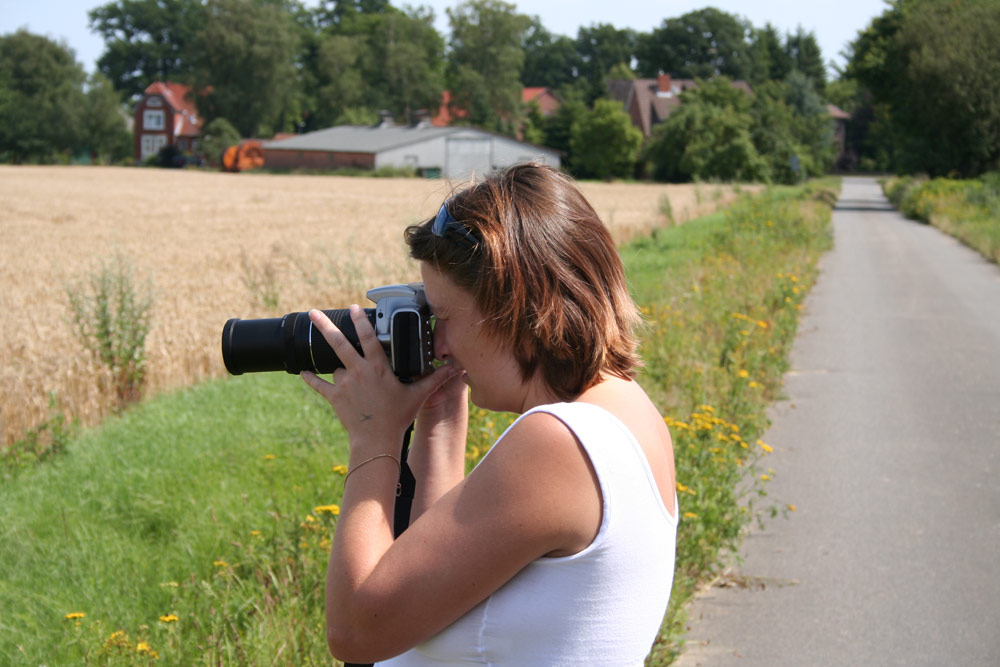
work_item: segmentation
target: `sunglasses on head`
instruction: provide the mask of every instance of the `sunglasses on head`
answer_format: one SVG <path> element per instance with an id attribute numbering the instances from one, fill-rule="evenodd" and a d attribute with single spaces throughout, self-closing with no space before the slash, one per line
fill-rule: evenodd
<path id="1" fill-rule="evenodd" d="M 445 202 L 441 207 L 431 226 L 431 231 L 436 237 L 448 239 L 467 250 L 471 250 L 478 246 L 479 241 L 469 228 L 457 221 L 448 210 L 448 202 Z"/>

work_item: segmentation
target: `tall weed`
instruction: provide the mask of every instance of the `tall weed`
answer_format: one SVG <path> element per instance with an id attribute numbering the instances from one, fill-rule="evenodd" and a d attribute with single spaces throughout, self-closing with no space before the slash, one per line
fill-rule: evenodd
<path id="1" fill-rule="evenodd" d="M 145 341 L 150 330 L 153 299 L 150 283 L 141 283 L 130 261 L 120 254 L 102 262 L 85 277 L 65 287 L 71 312 L 73 331 L 81 344 L 110 374 L 111 389 L 116 410 L 120 410 L 141 398 L 145 379 L 146 354 Z"/>

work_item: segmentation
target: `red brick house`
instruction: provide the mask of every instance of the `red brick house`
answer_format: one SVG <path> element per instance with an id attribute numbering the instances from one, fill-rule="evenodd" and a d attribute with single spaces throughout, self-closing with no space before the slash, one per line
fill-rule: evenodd
<path id="1" fill-rule="evenodd" d="M 201 125 L 189 87 L 182 84 L 170 82 L 155 82 L 146 89 L 135 111 L 134 122 L 134 154 L 136 159 L 140 161 L 157 154 L 164 145 L 174 145 L 182 152 L 186 153 L 196 151 L 201 130 Z"/>

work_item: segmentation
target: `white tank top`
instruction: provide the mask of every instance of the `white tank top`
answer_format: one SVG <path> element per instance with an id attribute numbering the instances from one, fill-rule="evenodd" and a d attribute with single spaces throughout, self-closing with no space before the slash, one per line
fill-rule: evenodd
<path id="1" fill-rule="evenodd" d="M 416 667 L 436 665 L 483 665 L 524 666 L 590 665 L 641 666 L 654 641 L 667 607 L 673 579 L 677 519 L 666 510 L 641 445 L 622 422 L 599 406 L 583 403 L 561 403 L 541 406 L 525 413 L 545 412 L 556 416 L 573 432 L 586 451 L 598 477 L 603 503 L 603 514 L 599 532 L 591 544 L 573 556 L 534 560 L 492 595 L 441 632 L 415 648 L 379 665 L 383 667 Z"/>

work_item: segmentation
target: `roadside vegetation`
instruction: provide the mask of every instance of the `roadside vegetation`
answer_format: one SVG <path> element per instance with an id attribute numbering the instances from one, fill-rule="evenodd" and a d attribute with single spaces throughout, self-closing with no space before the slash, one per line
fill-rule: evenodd
<path id="1" fill-rule="evenodd" d="M 1000 172 L 995 171 L 987 173 L 976 179 L 962 180 L 905 176 L 888 178 L 882 181 L 883 189 L 888 199 L 907 217 L 928 223 L 957 238 L 995 263 L 1000 263 Z"/>
<path id="2" fill-rule="evenodd" d="M 91 429 L 69 432 L 57 418 L 61 447 L 43 462 L 26 468 L 0 486 L 0 607 L 5 610 L 0 641 L 0 662 L 7 664 L 257 664 L 329 664 L 323 628 L 323 582 L 330 541 L 336 526 L 347 458 L 347 440 L 326 404 L 297 378 L 275 372 L 214 381 L 145 401 Z M 727 210 L 678 227 L 664 228 L 621 247 L 633 293 L 647 318 L 643 382 L 664 413 L 675 439 L 681 519 L 674 596 L 650 665 L 669 665 L 682 642 L 685 604 L 699 584 L 716 574 L 725 555 L 736 551 L 745 528 L 761 516 L 795 509 L 767 498 L 769 445 L 760 439 L 767 425 L 766 406 L 778 397 L 801 304 L 815 276 L 816 259 L 830 245 L 829 213 L 837 183 L 831 181 L 744 197 Z M 473 466 L 510 421 L 510 416 L 473 411 L 467 459 Z"/>

